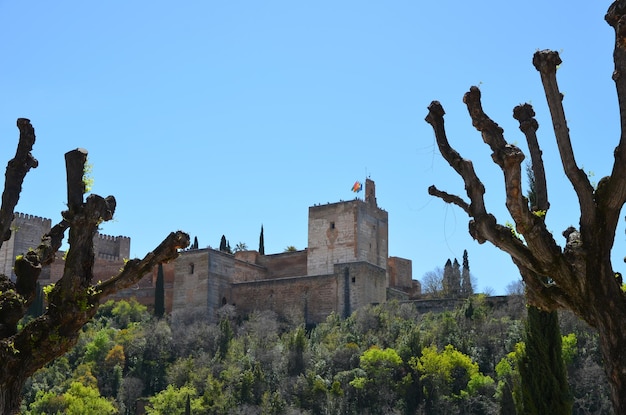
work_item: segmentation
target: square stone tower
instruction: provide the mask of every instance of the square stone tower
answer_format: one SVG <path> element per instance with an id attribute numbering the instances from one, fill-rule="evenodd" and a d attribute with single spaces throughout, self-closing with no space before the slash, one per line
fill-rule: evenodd
<path id="1" fill-rule="evenodd" d="M 16 256 L 26 253 L 30 249 L 34 249 L 40 244 L 42 236 L 51 231 L 51 219 L 44 218 L 28 214 L 20 213 L 15 212 L 11 227 L 11 236 L 9 240 L 4 242 L 0 250 L 0 261 L 1 267 L 0 272 L 14 280 L 15 280 L 15 275 L 13 271 L 13 266 Z M 48 267 L 44 267 L 42 271 L 41 279 L 49 278 L 50 271 Z"/>
<path id="2" fill-rule="evenodd" d="M 334 265 L 343 263 L 364 262 L 371 264 L 386 270 L 388 254 L 388 213 L 377 206 L 375 192 L 375 183 L 367 178 L 365 192 L 366 196 L 365 201 L 358 199 L 348 201 L 309 207 L 307 272 L 308 276 L 334 274 Z"/>

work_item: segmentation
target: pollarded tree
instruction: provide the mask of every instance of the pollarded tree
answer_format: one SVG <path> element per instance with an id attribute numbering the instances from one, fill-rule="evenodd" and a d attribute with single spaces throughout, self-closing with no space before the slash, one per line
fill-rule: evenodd
<path id="1" fill-rule="evenodd" d="M 600 180 L 595 190 L 586 173 L 576 164 L 562 103 L 563 97 L 557 85 L 556 70 L 561 61 L 557 51 L 537 51 L 533 58 L 533 64 L 540 73 L 565 174 L 571 183 L 578 198 L 580 210 L 579 229 L 570 228 L 563 233 L 566 240 L 564 249 L 559 246 L 547 228 L 543 216 L 547 212 L 532 212 L 521 188 L 523 154 L 517 146 L 507 143 L 499 126 L 485 114 L 482 108 L 480 90 L 474 86 L 465 94 L 464 99 L 474 126 L 492 150 L 492 159 L 503 170 L 506 193 L 506 206 L 514 221 L 517 234 L 497 222 L 496 218 L 486 210 L 484 199 L 484 186 L 476 174 L 471 161 L 463 159 L 449 144 L 444 127 L 444 109 L 438 101 L 431 102 L 426 120 L 433 128 L 441 154 L 463 179 L 469 202 L 431 186 L 429 193 L 461 208 L 470 216 L 469 233 L 480 243 L 489 242 L 509 254 L 521 273 L 526 284 L 529 303 L 547 311 L 563 308 L 571 310 L 593 327 L 598 330 L 604 359 L 605 371 L 611 385 L 611 398 L 616 413 L 626 413 L 626 337 L 626 295 L 617 282 L 611 260 L 611 253 L 621 209 L 626 201 L 626 1 L 614 1 L 609 8 L 605 19 L 615 30 L 616 38 L 613 57 L 615 68 L 613 76 L 617 90 L 622 131 L 620 140 L 614 152 L 614 162 L 611 175 Z M 531 155 L 541 154 L 536 135 L 538 124 L 531 106 L 527 104 L 514 108 L 514 115 L 526 137 Z M 536 182 L 546 180 L 535 172 Z M 533 168 L 537 167 L 533 156 Z"/>
<path id="2" fill-rule="evenodd" d="M 129 260 L 117 275 L 103 282 L 92 284 L 94 257 L 93 239 L 101 223 L 113 218 L 116 202 L 113 196 L 104 197 L 93 194 L 84 199 L 85 189 L 84 172 L 88 153 L 81 148 L 66 153 L 68 209 L 62 213 L 62 220 L 43 236 L 40 245 L 34 249 L 17 257 L 14 266 L 16 281 L 12 282 L 7 276 L 0 275 L 0 371 L 0 415 L 16 414 L 20 409 L 21 391 L 26 379 L 44 365 L 67 352 L 76 342 L 81 329 L 95 314 L 101 301 L 109 295 L 136 283 L 157 264 L 174 259 L 178 254 L 178 250 L 189 246 L 189 236 L 182 232 L 171 233 L 157 248 L 142 259 Z M 29 120 L 21 118 L 17 120 L 20 136 L 15 157 L 8 163 L 0 213 L 0 243 L 9 239 L 11 224 L 24 179 L 30 169 L 36 167 L 38 163 L 31 153 L 35 140 L 34 130 Z M 36 297 L 37 281 L 43 267 L 52 262 L 67 229 L 69 229 L 69 247 L 62 277 L 55 285 L 48 297 L 48 307 L 45 313 L 18 330 L 17 324 Z"/>

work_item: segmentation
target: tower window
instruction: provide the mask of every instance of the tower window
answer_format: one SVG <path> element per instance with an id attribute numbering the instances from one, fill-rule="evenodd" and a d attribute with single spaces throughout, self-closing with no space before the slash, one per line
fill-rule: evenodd
<path id="1" fill-rule="evenodd" d="M 331 222 L 330 225 L 330 229 L 335 229 L 335 222 Z"/>
<path id="2" fill-rule="evenodd" d="M 194 273 L 195 266 L 194 263 L 190 263 L 189 266 L 189 273 L 192 274 Z"/>
<path id="3" fill-rule="evenodd" d="M 352 283 L 355 283 L 356 278 L 354 277 L 351 278 Z"/>

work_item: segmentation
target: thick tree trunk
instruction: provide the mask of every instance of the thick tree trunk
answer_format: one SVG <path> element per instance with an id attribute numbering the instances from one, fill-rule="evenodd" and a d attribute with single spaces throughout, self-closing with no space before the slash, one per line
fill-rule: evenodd
<path id="1" fill-rule="evenodd" d="M 623 352 L 626 350 L 626 327 L 621 327 L 619 332 L 606 328 L 601 328 L 600 331 L 606 333 L 600 336 L 600 344 L 603 357 L 603 365 L 610 385 L 611 397 L 615 414 L 626 414 L 626 353 Z"/>
<path id="2" fill-rule="evenodd" d="M 0 414 L 7 415 L 11 415 L 19 413 L 21 401 L 21 394 L 23 385 L 28 377 L 16 375 L 15 377 L 0 387 Z"/>

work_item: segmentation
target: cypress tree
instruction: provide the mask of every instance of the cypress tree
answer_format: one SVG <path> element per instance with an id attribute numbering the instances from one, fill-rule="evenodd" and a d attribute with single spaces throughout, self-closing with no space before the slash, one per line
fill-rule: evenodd
<path id="1" fill-rule="evenodd" d="M 165 312 L 165 301 L 164 278 L 163 267 L 161 263 L 159 263 L 158 268 L 156 281 L 155 288 L 155 296 L 154 313 L 155 317 L 160 319 L 164 316 Z"/>
<path id="2" fill-rule="evenodd" d="M 29 307 L 26 313 L 26 315 L 36 318 L 40 316 L 44 313 L 44 298 L 43 289 L 40 284 L 41 283 L 37 282 L 36 295 L 34 300 Z"/>
<path id="3" fill-rule="evenodd" d="M 519 362 L 519 366 L 524 414 L 531 415 L 553 414 L 558 415 L 571 415 L 573 403 L 570 395 L 565 366 L 562 356 L 562 342 L 558 322 L 558 312 L 545 312 L 535 307 L 529 307 L 526 333 L 525 352 Z"/>
<path id="4" fill-rule="evenodd" d="M 467 250 L 464 250 L 463 257 L 463 264 L 461 280 L 461 292 L 463 297 L 470 297 L 473 293 L 473 289 L 471 281 L 471 277 L 469 269 L 469 265 L 468 256 Z"/>
<path id="5" fill-rule="evenodd" d="M 446 298 L 451 298 L 451 293 L 453 289 L 453 272 L 452 263 L 450 259 L 448 259 L 444 266 L 444 271 L 442 281 L 443 296 Z"/>
<path id="6" fill-rule="evenodd" d="M 562 356 L 562 342 L 557 311 L 545 312 L 533 306 L 529 306 L 526 326 L 525 351 L 519 360 L 519 366 L 524 414 L 531 415 L 550 414 L 559 415 L 572 414 L 573 402 L 570 394 L 565 365 Z M 547 192 L 542 184 L 535 182 L 535 175 L 532 167 L 527 166 L 527 175 L 529 182 L 529 188 L 528 197 L 530 208 L 533 212 L 547 211 Z M 548 278 L 544 277 L 547 283 Z"/>
<path id="7" fill-rule="evenodd" d="M 219 250 L 223 252 L 225 252 L 227 249 L 227 242 L 224 234 L 221 238 Z"/>
<path id="8" fill-rule="evenodd" d="M 264 242 L 264 229 L 262 224 L 261 229 L 259 241 L 259 254 L 261 255 L 265 255 Z"/>

